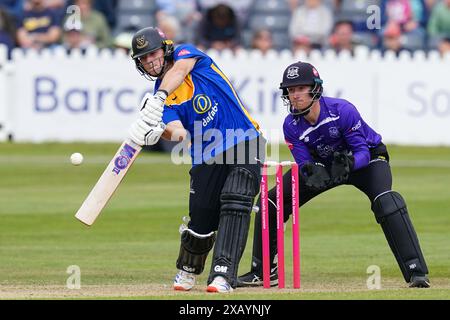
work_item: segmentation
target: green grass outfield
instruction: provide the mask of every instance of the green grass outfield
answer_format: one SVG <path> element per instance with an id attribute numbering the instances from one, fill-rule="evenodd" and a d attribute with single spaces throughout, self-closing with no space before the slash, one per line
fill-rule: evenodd
<path id="1" fill-rule="evenodd" d="M 189 184 L 188 173 L 190 165 L 172 165 L 169 154 L 155 153 L 142 153 L 97 222 L 89 229 L 74 219 L 74 215 L 116 151 L 118 144 L 16 144 L 2 143 L 0 150 L 0 299 L 45 298 L 201 299 L 450 299 L 450 148 L 390 147 L 395 189 L 405 197 L 430 270 L 431 289 L 409 289 L 404 282 L 379 225 L 375 222 L 369 202 L 363 194 L 351 187 L 339 187 L 315 199 L 301 209 L 301 248 L 302 290 L 237 289 L 231 296 L 205 294 L 207 272 L 200 276 L 198 288 L 188 294 L 171 291 L 179 245 L 178 229 L 182 216 L 187 215 Z M 368 290 L 366 284 L 369 275 L 365 272 L 371 264 L 381 268 L 381 290 Z M 81 290 L 71 290 L 66 287 L 68 277 L 67 268 L 72 265 L 80 266 L 81 273 Z M 289 225 L 286 236 L 287 286 L 291 287 L 290 229 Z M 252 229 L 246 251 L 242 260 L 240 273 L 248 271 L 250 264 Z M 79 167 L 70 165 L 69 157 L 72 152 L 82 152 L 86 161 Z M 289 153 L 283 145 L 281 159 L 290 159 Z M 210 259 L 205 270 L 209 271 Z"/>

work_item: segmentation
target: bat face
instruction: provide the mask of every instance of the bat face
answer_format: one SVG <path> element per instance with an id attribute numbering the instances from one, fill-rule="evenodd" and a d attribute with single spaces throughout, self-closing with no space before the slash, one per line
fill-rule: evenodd
<path id="1" fill-rule="evenodd" d="M 76 214 L 75 217 L 83 223 L 89 226 L 91 226 L 99 215 L 119 185 L 141 150 L 141 146 L 136 145 L 131 141 L 128 140 L 122 143 L 122 144 L 105 170 Z"/>

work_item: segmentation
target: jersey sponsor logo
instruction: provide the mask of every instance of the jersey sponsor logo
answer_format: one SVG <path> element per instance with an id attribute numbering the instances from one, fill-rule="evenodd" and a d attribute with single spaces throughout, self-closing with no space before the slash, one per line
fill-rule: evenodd
<path id="1" fill-rule="evenodd" d="M 149 44 L 144 35 L 140 36 L 136 38 L 137 48 L 140 49 L 144 48 Z"/>
<path id="2" fill-rule="evenodd" d="M 361 121 L 360 119 L 355 126 L 351 128 L 351 131 L 355 131 L 357 130 L 362 126 Z"/>
<path id="3" fill-rule="evenodd" d="M 329 130 L 329 134 L 331 138 L 338 138 L 340 137 L 340 133 L 338 129 L 336 128 L 338 127 L 330 127 Z"/>
<path id="4" fill-rule="evenodd" d="M 207 112 L 211 109 L 212 105 L 210 98 L 207 95 L 203 94 L 197 94 L 192 101 L 195 112 L 199 114 L 203 114 Z"/>
<path id="5" fill-rule="evenodd" d="M 183 49 L 178 53 L 178 57 L 183 56 L 190 54 L 191 54 L 191 52 L 185 49 Z"/>
<path id="6" fill-rule="evenodd" d="M 291 67 L 287 70 L 287 75 L 285 76 L 289 79 L 294 79 L 299 77 L 300 76 L 298 72 L 299 70 L 299 68 L 297 67 Z"/>
<path id="7" fill-rule="evenodd" d="M 216 103 L 208 113 L 206 117 L 202 120 L 202 123 L 203 127 L 206 127 L 210 121 L 211 122 L 213 120 L 218 110 L 217 105 Z"/>

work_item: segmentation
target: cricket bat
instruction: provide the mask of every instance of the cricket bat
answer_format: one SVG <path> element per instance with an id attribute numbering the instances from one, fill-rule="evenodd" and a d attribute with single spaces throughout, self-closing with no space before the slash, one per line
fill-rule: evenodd
<path id="1" fill-rule="evenodd" d="M 95 221 L 112 196 L 136 158 L 141 151 L 142 147 L 127 139 L 122 144 L 113 158 L 93 188 L 77 212 L 75 217 L 87 226 L 91 226 Z"/>

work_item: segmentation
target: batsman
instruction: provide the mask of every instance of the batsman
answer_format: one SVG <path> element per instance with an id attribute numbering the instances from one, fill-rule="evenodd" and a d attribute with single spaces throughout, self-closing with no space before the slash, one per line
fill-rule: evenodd
<path id="1" fill-rule="evenodd" d="M 190 290 L 195 286 L 197 276 L 203 272 L 208 254 L 214 248 L 206 291 L 210 292 L 229 293 L 236 287 L 238 266 L 246 245 L 253 203 L 258 192 L 261 175 L 259 162 L 255 159 L 264 159 L 265 139 L 261 136 L 258 125 L 249 115 L 232 84 L 213 60 L 207 55 L 189 43 L 176 46 L 157 28 L 144 28 L 136 33 L 132 40 L 132 55 L 138 71 L 144 76 L 155 81 L 154 94 L 146 94 L 142 101 L 139 116 L 130 129 L 130 138 L 139 145 L 153 145 L 162 137 L 169 140 L 186 141 L 190 142 L 190 153 L 192 160 L 192 167 L 190 171 L 189 222 L 180 228 L 181 240 L 176 266 L 178 270 L 173 285 L 174 290 Z"/>
<path id="2" fill-rule="evenodd" d="M 290 65 L 285 69 L 280 87 L 284 103 L 287 107 L 289 113 L 285 119 L 283 127 L 285 140 L 299 168 L 299 205 L 301 206 L 318 195 L 339 185 L 352 185 L 364 193 L 370 201 L 372 211 L 378 224 L 380 224 L 389 245 L 396 259 L 405 280 L 412 287 L 429 287 L 428 269 L 404 199 L 398 192 L 392 189 L 392 177 L 389 161 L 389 154 L 381 136 L 370 127 L 362 118 L 355 106 L 346 100 L 323 96 L 323 82 L 313 65 L 303 62 L 297 62 Z M 262 258 L 261 213 L 257 212 L 255 219 L 252 262 L 251 271 L 239 277 L 239 286 L 262 286 Z M 278 281 L 277 269 L 276 218 L 276 188 L 269 190 L 269 226 L 270 238 L 271 286 L 277 285 Z M 291 202 L 291 172 L 287 171 L 283 177 L 284 201 L 284 221 L 286 222 L 292 213 Z"/>

